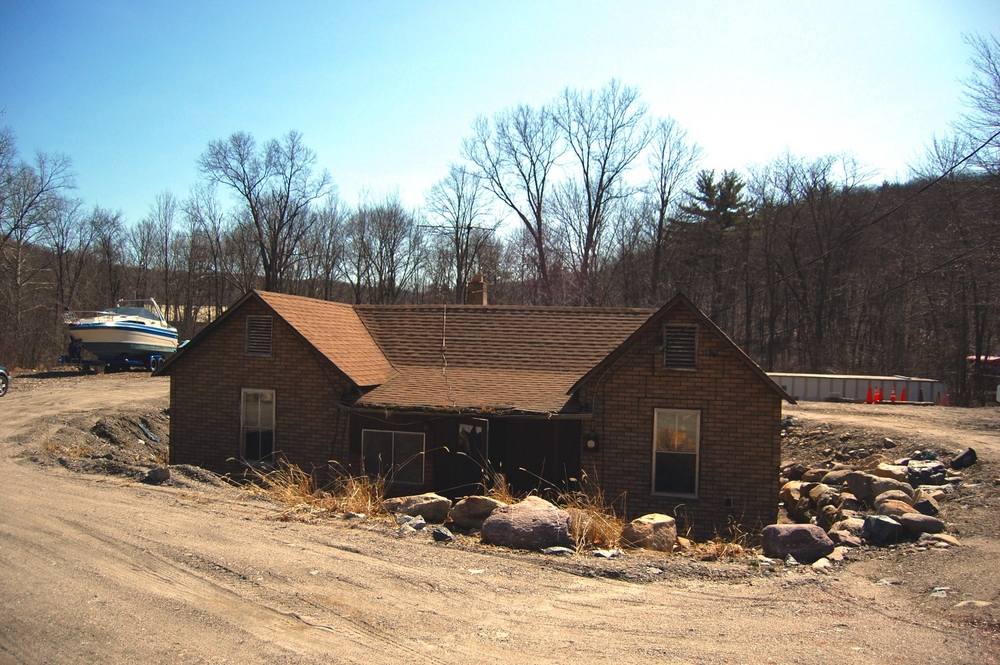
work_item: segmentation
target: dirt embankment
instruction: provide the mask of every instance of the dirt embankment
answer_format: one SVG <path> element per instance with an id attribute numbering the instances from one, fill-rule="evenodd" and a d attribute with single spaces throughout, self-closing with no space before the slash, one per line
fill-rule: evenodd
<path id="1" fill-rule="evenodd" d="M 468 540 L 445 546 L 424 538 L 397 539 L 385 524 L 324 519 L 283 521 L 284 508 L 231 488 L 178 474 L 166 487 L 143 484 L 131 473 L 113 473 L 106 461 L 141 470 L 163 453 L 149 433 L 164 442 L 168 382 L 138 374 L 81 377 L 58 374 L 18 379 L 0 405 L 0 570 L 0 662 L 399 662 L 564 662 L 568 661 L 785 663 L 834 662 L 998 662 L 1000 571 L 988 564 L 1000 555 L 996 497 L 973 486 L 944 506 L 945 518 L 964 539 L 961 547 L 920 552 L 904 547 L 862 553 L 825 575 L 805 568 L 769 570 L 748 560 L 711 562 L 634 552 L 608 562 L 582 557 L 562 559 L 479 546 Z M 998 439 L 984 410 L 973 423 L 958 410 L 887 414 L 807 405 L 788 409 L 804 431 L 827 429 L 814 443 L 785 447 L 797 455 L 831 448 L 821 437 L 895 438 L 899 447 L 944 445 L 956 450 L 974 442 L 983 462 L 966 484 L 987 486 L 996 470 Z M 993 605 L 959 604 L 967 599 Z"/>

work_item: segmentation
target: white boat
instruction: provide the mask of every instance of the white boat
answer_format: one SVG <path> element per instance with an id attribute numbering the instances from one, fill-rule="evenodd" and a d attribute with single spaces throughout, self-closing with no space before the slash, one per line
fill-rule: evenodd
<path id="1" fill-rule="evenodd" d="M 79 346 L 81 345 L 100 359 L 107 362 L 122 361 L 140 362 L 146 366 L 177 350 L 178 334 L 176 329 L 168 324 L 156 302 L 152 298 L 143 300 L 119 301 L 116 307 L 96 312 L 75 313 L 67 311 L 64 316 L 71 336 L 70 357 L 80 360 Z"/>

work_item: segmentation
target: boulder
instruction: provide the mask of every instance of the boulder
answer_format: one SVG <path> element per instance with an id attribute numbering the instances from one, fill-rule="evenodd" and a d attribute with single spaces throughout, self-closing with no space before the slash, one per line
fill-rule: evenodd
<path id="1" fill-rule="evenodd" d="M 914 507 L 919 513 L 930 516 L 936 516 L 939 512 L 939 506 L 937 501 L 932 497 L 921 492 L 919 492 L 919 497 L 915 497 L 913 505 Z"/>
<path id="2" fill-rule="evenodd" d="M 920 485 L 944 485 L 947 469 L 940 461 L 934 460 L 924 460 L 912 459 L 908 462 L 909 478 L 909 482 L 912 486 L 916 487 Z"/>
<path id="3" fill-rule="evenodd" d="M 849 469 L 835 469 L 828 472 L 821 480 L 821 482 L 829 486 L 838 487 L 842 485 L 846 476 L 854 470 L 853 468 Z"/>
<path id="4" fill-rule="evenodd" d="M 674 518 L 663 514 L 654 513 L 641 516 L 624 527 L 621 536 L 622 545 L 658 551 L 671 552 L 677 539 L 676 522 Z"/>
<path id="5" fill-rule="evenodd" d="M 843 519 L 831 526 L 831 530 L 843 531 L 855 536 L 859 536 L 863 533 L 864 525 L 864 520 L 859 518 L 846 518 L 848 519 Z"/>
<path id="6" fill-rule="evenodd" d="M 966 468 L 977 462 L 977 455 L 975 450 L 971 448 L 968 448 L 950 461 L 950 467 L 953 469 L 961 469 Z"/>
<path id="7" fill-rule="evenodd" d="M 837 505 L 838 500 L 840 495 L 840 491 L 823 483 L 819 483 L 810 490 L 809 495 L 811 501 L 820 509 L 827 505 Z"/>
<path id="8" fill-rule="evenodd" d="M 904 466 L 881 463 L 869 471 L 874 475 L 885 478 L 890 478 L 902 482 L 908 482 L 909 474 L 908 468 Z"/>
<path id="9" fill-rule="evenodd" d="M 910 504 L 903 501 L 889 499 L 880 503 L 877 509 L 877 514 L 892 517 L 897 519 L 901 516 L 910 513 L 919 514 Z"/>
<path id="10" fill-rule="evenodd" d="M 876 495 L 873 491 L 871 483 L 878 478 L 870 474 L 860 471 L 855 471 L 847 474 L 844 479 L 848 492 L 855 496 L 862 503 L 871 506 Z"/>
<path id="11" fill-rule="evenodd" d="M 831 553 L 836 545 L 818 525 L 776 524 L 765 527 L 761 533 L 763 552 L 766 557 L 785 559 L 789 554 L 797 561 L 801 563 L 811 563 Z"/>
<path id="12" fill-rule="evenodd" d="M 498 500 L 482 496 L 470 496 L 459 501 L 450 509 L 449 516 L 457 529 L 480 529 L 483 523 L 497 508 L 508 505 Z"/>
<path id="13" fill-rule="evenodd" d="M 897 490 L 904 493 L 911 499 L 914 493 L 914 488 L 906 482 L 902 482 L 894 479 L 881 477 L 875 477 L 871 484 L 872 491 L 875 497 L 885 492 L 892 490 Z"/>
<path id="14" fill-rule="evenodd" d="M 786 466 L 782 471 L 782 475 L 790 480 L 800 480 L 803 474 L 810 469 L 799 463 Z"/>
<path id="15" fill-rule="evenodd" d="M 911 504 L 912 500 L 911 496 L 904 492 L 899 490 L 889 490 L 880 494 L 875 498 L 873 507 L 877 509 L 884 501 L 891 500 L 900 501 Z"/>
<path id="16" fill-rule="evenodd" d="M 828 470 L 823 468 L 815 468 L 807 470 L 800 479 L 804 482 L 819 482 L 828 472 Z"/>
<path id="17" fill-rule="evenodd" d="M 515 549 L 539 550 L 553 546 L 570 546 L 574 544 L 570 532 L 570 514 L 537 496 L 531 496 L 518 503 L 497 508 L 483 523 L 481 537 L 483 543 L 503 546 Z"/>
<path id="18" fill-rule="evenodd" d="M 859 537 L 846 531 L 838 530 L 832 530 L 827 534 L 835 544 L 845 547 L 861 547 L 861 541 Z"/>
<path id="19" fill-rule="evenodd" d="M 153 484 L 160 484 L 170 479 L 170 468 L 163 466 L 159 466 L 149 469 L 146 475 L 146 481 Z"/>
<path id="20" fill-rule="evenodd" d="M 908 513 L 897 518 L 901 525 L 910 533 L 916 535 L 921 533 L 936 534 L 943 532 L 945 529 L 945 523 L 941 520 L 937 518 L 919 513 Z"/>
<path id="21" fill-rule="evenodd" d="M 801 496 L 799 500 L 795 506 L 788 510 L 790 517 L 801 523 L 809 523 L 815 515 L 812 504 L 808 496 Z"/>
<path id="22" fill-rule="evenodd" d="M 846 492 L 841 492 L 839 500 L 839 508 L 843 511 L 861 511 L 861 504 L 853 494 Z"/>
<path id="23" fill-rule="evenodd" d="M 903 535 L 903 528 L 901 524 L 893 518 L 882 515 L 867 516 L 864 521 L 864 534 L 868 539 L 883 543 L 893 543 L 898 542 L 899 538 Z"/>
<path id="24" fill-rule="evenodd" d="M 826 504 L 818 511 L 817 516 L 818 525 L 825 530 L 827 530 L 841 518 L 838 508 L 832 504 Z"/>
<path id="25" fill-rule="evenodd" d="M 779 500 L 785 504 L 789 508 L 793 507 L 798 501 L 801 495 L 800 493 L 800 489 L 802 482 L 797 480 L 793 480 L 785 483 L 782 487 L 779 493 Z"/>
<path id="26" fill-rule="evenodd" d="M 408 496 L 386 499 L 383 503 L 386 510 L 393 514 L 401 514 L 413 516 L 421 515 L 427 523 L 443 523 L 446 519 L 451 508 L 451 500 L 433 493 Z"/>

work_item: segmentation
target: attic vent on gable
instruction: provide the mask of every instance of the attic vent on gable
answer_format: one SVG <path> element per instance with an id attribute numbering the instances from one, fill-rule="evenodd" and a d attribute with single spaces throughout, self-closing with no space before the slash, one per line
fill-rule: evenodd
<path id="1" fill-rule="evenodd" d="M 247 319 L 247 340 L 246 351 L 247 355 L 266 356 L 270 356 L 272 352 L 272 316 L 249 316 Z"/>
<path id="2" fill-rule="evenodd" d="M 670 369 L 695 370 L 697 366 L 697 326 L 663 326 L 663 367 Z"/>

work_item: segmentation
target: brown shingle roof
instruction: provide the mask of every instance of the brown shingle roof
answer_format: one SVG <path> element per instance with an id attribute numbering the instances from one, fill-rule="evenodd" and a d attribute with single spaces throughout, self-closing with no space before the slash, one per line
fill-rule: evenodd
<path id="1" fill-rule="evenodd" d="M 271 292 L 257 291 L 257 295 L 358 386 L 372 386 L 382 384 L 394 373 L 392 366 L 368 332 L 351 305 Z"/>
<path id="2" fill-rule="evenodd" d="M 423 306 L 355 306 L 356 311 L 377 343 L 399 373 L 359 400 L 358 406 L 434 409 L 510 410 L 532 412 L 554 412 L 570 410 L 568 391 L 574 382 L 600 361 L 651 316 L 653 310 L 607 308 L 427 305 Z"/>

